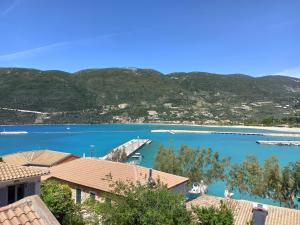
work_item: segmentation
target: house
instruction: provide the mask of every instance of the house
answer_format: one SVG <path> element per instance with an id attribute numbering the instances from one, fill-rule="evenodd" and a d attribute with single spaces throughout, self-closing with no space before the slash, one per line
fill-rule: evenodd
<path id="1" fill-rule="evenodd" d="M 149 110 L 148 112 L 147 110 L 148 115 L 148 119 L 158 119 L 159 117 L 158 118 L 158 113 L 157 112 L 153 110 Z"/>
<path id="2" fill-rule="evenodd" d="M 0 224 L 7 225 L 59 225 L 59 223 L 54 216 L 43 202 L 37 195 L 33 195 L 22 199 L 14 203 L 0 208 Z"/>
<path id="3" fill-rule="evenodd" d="M 2 156 L 2 160 L 7 163 L 16 165 L 29 166 L 46 167 L 50 167 L 73 160 L 78 158 L 80 157 L 69 153 L 61 152 L 50 150 L 36 150 L 38 151 L 34 151 L 22 152 L 16 153 Z"/>
<path id="4" fill-rule="evenodd" d="M 40 193 L 40 186 L 41 176 L 49 173 L 49 171 L 41 169 L 34 168 L 14 165 L 4 163 L 0 163 L 0 207 L 13 203 L 25 197 L 38 194 Z"/>
<path id="5" fill-rule="evenodd" d="M 138 182 L 144 184 L 148 182 L 149 176 L 154 180 L 159 180 L 171 190 L 176 191 L 185 191 L 187 187 L 188 178 L 174 175 L 136 165 L 110 161 L 99 159 L 81 158 L 51 168 L 50 174 L 46 179 L 53 179 L 65 184 L 69 185 L 72 190 L 72 197 L 79 203 L 90 197 L 100 200 L 103 193 L 113 193 L 113 188 L 111 185 L 118 181 L 137 183 Z"/>
<path id="6" fill-rule="evenodd" d="M 264 205 L 249 201 L 245 200 L 237 200 L 226 198 L 226 199 L 219 197 L 207 195 L 203 195 L 187 203 L 187 208 L 191 208 L 192 205 L 196 206 L 205 207 L 217 207 L 220 205 L 220 201 L 223 201 L 232 210 L 234 217 L 234 225 L 245 225 L 253 219 L 257 218 L 257 221 L 254 221 L 254 225 L 258 224 L 273 225 L 300 225 L 300 210 L 285 208 L 276 206 L 268 205 Z M 261 222 L 265 219 L 265 223 Z"/>
<path id="7" fill-rule="evenodd" d="M 119 109 L 123 109 L 128 108 L 129 105 L 126 103 L 121 103 L 123 104 L 119 104 L 118 107 Z"/>

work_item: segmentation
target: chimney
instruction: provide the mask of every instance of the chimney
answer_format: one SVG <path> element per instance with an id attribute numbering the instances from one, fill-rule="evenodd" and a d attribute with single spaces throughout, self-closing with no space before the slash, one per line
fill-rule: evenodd
<path id="1" fill-rule="evenodd" d="M 253 207 L 252 211 L 253 215 L 252 214 L 253 225 L 265 225 L 266 218 L 268 214 L 268 210 L 267 206 L 259 203 L 253 203 Z"/>
<path id="2" fill-rule="evenodd" d="M 153 172 L 151 168 L 149 170 L 148 184 L 150 187 L 154 187 L 156 183 L 155 182 L 152 176 L 152 172 Z"/>
<path id="3" fill-rule="evenodd" d="M 149 171 L 149 180 L 152 180 L 152 168 L 150 168 Z"/>

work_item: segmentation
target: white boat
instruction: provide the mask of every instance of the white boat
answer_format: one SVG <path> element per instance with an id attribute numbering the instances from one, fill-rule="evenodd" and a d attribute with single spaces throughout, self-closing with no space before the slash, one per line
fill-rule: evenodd
<path id="1" fill-rule="evenodd" d="M 141 160 L 143 157 L 141 154 L 142 153 L 135 153 L 132 157 L 132 158 Z"/>
<path id="2" fill-rule="evenodd" d="M 234 194 L 235 193 L 230 192 L 227 187 L 226 189 L 225 187 L 224 196 L 226 198 L 232 198 Z"/>
<path id="3" fill-rule="evenodd" d="M 202 180 L 199 185 L 199 183 L 194 183 L 191 190 L 188 192 L 191 194 L 203 194 L 207 193 L 208 188 L 207 185 L 206 186 Z"/>

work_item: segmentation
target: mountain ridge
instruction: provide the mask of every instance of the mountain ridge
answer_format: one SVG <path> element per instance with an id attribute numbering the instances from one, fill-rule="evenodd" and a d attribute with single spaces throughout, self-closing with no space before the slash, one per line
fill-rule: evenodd
<path id="1" fill-rule="evenodd" d="M 28 68 L 15 68 L 8 67 L 0 69 L 0 124 L 21 123 L 74 123 L 129 122 L 185 121 L 200 123 L 243 123 L 248 120 L 256 123 L 267 118 L 281 119 L 298 117 L 300 90 L 300 79 L 291 77 L 276 75 L 269 75 L 261 77 L 254 77 L 242 74 L 221 74 L 202 72 L 178 72 L 167 74 L 151 69 L 129 68 L 116 68 L 86 69 L 71 73 L 59 70 L 40 70 Z M 45 115 L 30 115 L 19 112 L 8 111 L 2 108 L 30 110 L 45 112 Z"/>
<path id="2" fill-rule="evenodd" d="M 72 75 L 83 72 L 95 71 L 108 70 L 112 69 L 121 70 L 130 70 L 128 71 L 137 70 L 147 70 L 152 71 L 168 76 L 179 74 L 205 74 L 209 75 L 226 76 L 247 76 L 253 78 L 259 78 L 272 76 L 273 77 L 288 77 L 292 79 L 297 79 L 300 83 L 300 79 L 299 77 L 295 77 L 291 75 L 269 74 L 258 76 L 253 76 L 248 74 L 240 73 L 219 73 L 200 71 L 179 72 L 176 72 L 164 73 L 154 69 L 149 68 L 129 67 L 117 67 L 89 68 L 83 69 L 73 72 L 69 72 L 64 70 L 56 69 L 48 69 L 46 70 L 33 68 L 21 67 L 0 67 L 0 71 L 7 70 L 24 70 L 28 71 L 49 72 L 60 72 Z"/>

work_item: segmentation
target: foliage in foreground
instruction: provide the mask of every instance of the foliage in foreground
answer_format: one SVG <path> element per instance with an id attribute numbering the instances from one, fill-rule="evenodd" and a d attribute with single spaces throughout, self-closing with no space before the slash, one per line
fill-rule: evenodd
<path id="1" fill-rule="evenodd" d="M 150 224 L 155 225 L 201 225 L 205 224 L 214 225 L 232 225 L 232 215 L 231 210 L 222 203 L 220 209 L 210 208 L 205 209 L 203 208 L 194 207 L 190 210 L 186 209 L 184 205 L 184 197 L 180 194 L 168 190 L 167 187 L 162 185 L 158 182 L 155 186 L 138 184 L 126 184 L 121 182 L 115 183 L 115 190 L 114 195 L 106 195 L 103 202 L 99 202 L 91 200 L 88 201 L 83 204 L 84 211 L 91 216 L 85 222 L 88 224 L 97 224 L 101 221 L 108 225 L 146 225 Z"/>
<path id="2" fill-rule="evenodd" d="M 263 166 L 261 166 L 255 156 L 248 156 L 246 160 L 239 164 L 233 165 L 229 173 L 228 180 L 228 185 L 233 189 L 237 189 L 241 193 L 247 193 L 258 196 L 263 197 L 267 197 L 277 201 L 281 203 L 285 206 L 290 208 L 294 208 L 296 207 L 294 199 L 300 194 L 300 161 L 290 163 L 286 166 L 281 169 L 277 158 L 273 157 L 266 159 Z"/>
<path id="3" fill-rule="evenodd" d="M 53 180 L 48 180 L 50 181 L 43 182 L 41 186 L 41 198 L 58 221 L 63 225 L 83 225 L 84 223 L 82 218 L 80 214 L 80 210 L 79 206 L 75 204 L 72 198 L 72 195 L 70 187 Z"/>
<path id="4" fill-rule="evenodd" d="M 210 149 L 195 150 L 183 145 L 179 150 L 178 154 L 175 153 L 173 149 L 168 149 L 163 146 L 161 146 L 155 160 L 155 168 L 162 171 L 174 174 L 188 177 L 191 182 L 198 182 L 202 180 L 207 184 L 220 180 L 226 180 L 228 185 L 231 190 L 238 190 L 239 192 L 266 198 L 270 198 L 281 203 L 286 207 L 292 208 L 296 208 L 295 199 L 300 193 L 300 161 L 293 162 L 281 168 L 276 157 L 270 157 L 261 165 L 255 156 L 248 156 L 244 162 L 232 165 L 228 171 L 227 166 L 229 166 L 230 158 L 220 158 L 218 152 L 214 152 Z"/>
<path id="5" fill-rule="evenodd" d="M 105 224 L 116 225 L 133 225 L 131 224 L 140 225 L 153 224 L 164 225 L 191 224 L 191 217 L 190 212 L 183 207 L 184 199 L 182 195 L 171 192 L 164 186 L 158 185 L 154 187 L 150 187 L 149 185 L 117 183 L 115 190 L 115 194 L 113 195 L 106 196 L 102 203 L 95 201 L 92 206 L 102 218 Z"/>
<path id="6" fill-rule="evenodd" d="M 194 216 L 197 222 L 196 221 L 197 224 L 206 225 L 233 225 L 234 221 L 233 214 L 230 208 L 227 207 L 226 204 L 221 201 L 220 207 L 219 208 L 213 207 L 192 207 L 193 213 Z"/>
<path id="7" fill-rule="evenodd" d="M 230 159 L 228 158 L 220 158 L 219 153 L 217 152 L 213 152 L 210 148 L 206 149 L 192 149 L 185 145 L 182 145 L 177 155 L 173 149 L 169 149 L 161 146 L 156 156 L 154 168 L 158 170 L 182 176 L 188 177 L 191 182 L 199 182 L 202 180 L 207 184 L 212 183 L 217 180 L 225 180 L 225 168 L 229 165 Z"/>

